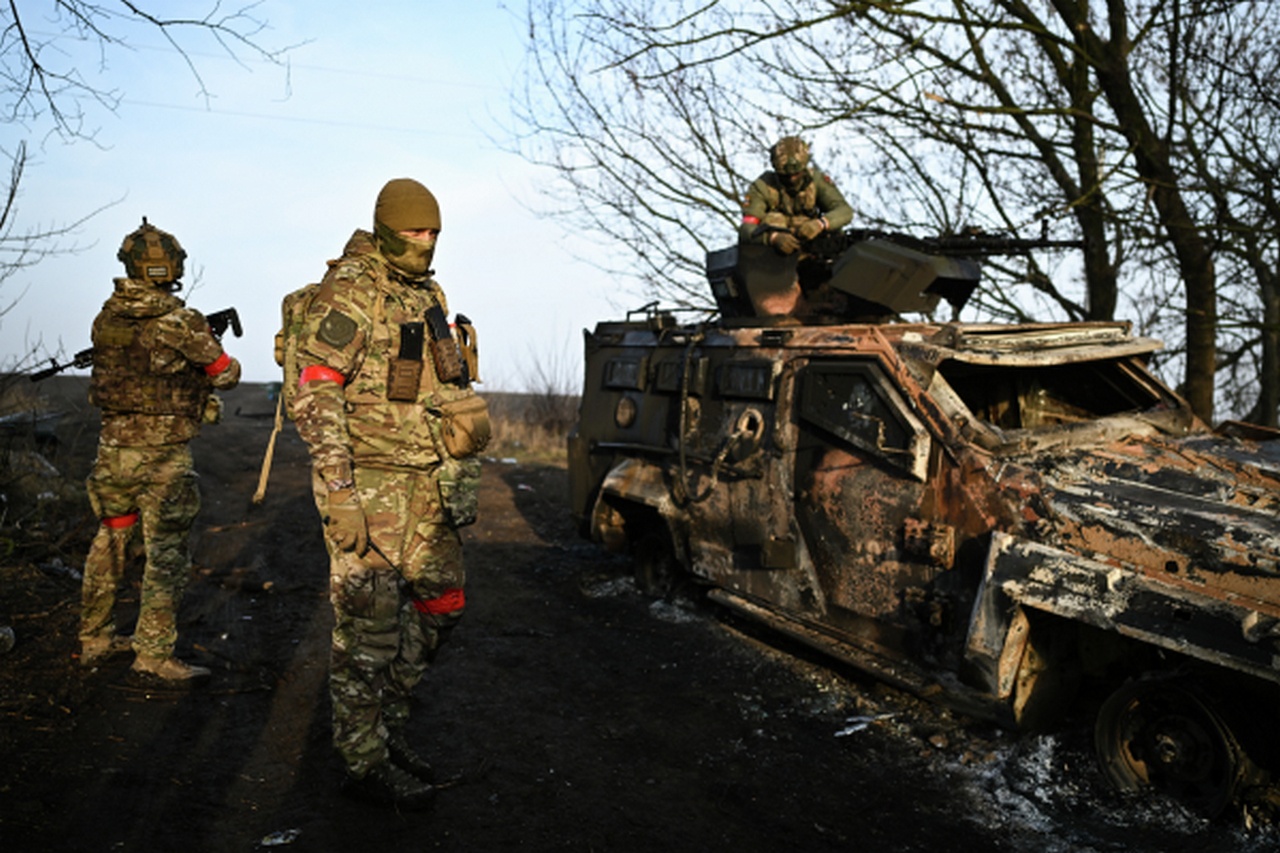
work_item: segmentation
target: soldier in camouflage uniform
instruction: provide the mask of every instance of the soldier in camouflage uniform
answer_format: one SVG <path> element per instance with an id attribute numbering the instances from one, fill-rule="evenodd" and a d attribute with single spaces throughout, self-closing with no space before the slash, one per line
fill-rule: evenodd
<path id="1" fill-rule="evenodd" d="M 810 162 L 809 146 L 796 136 L 780 139 L 770 150 L 772 170 L 764 173 L 753 182 L 742 202 L 743 215 L 739 229 L 739 244 L 761 244 L 771 246 L 781 255 L 791 255 L 799 251 L 801 263 L 806 258 L 805 245 L 826 232 L 842 229 L 852 221 L 853 211 L 829 177 Z M 780 292 L 759 295 L 756 299 L 756 310 L 765 315 L 797 315 L 807 312 L 799 279 Z"/>
<path id="2" fill-rule="evenodd" d="M 429 765 L 411 750 L 403 735 L 413 690 L 465 607 L 464 572 L 458 527 L 474 516 L 479 460 L 458 463 L 442 448 L 437 405 L 450 388 L 425 352 L 424 318 L 448 314 L 445 296 L 429 268 L 441 222 L 437 201 L 425 186 L 409 178 L 387 183 L 376 200 L 373 234 L 357 229 L 315 293 L 301 329 L 294 331 L 300 380 L 290 411 L 312 455 L 314 495 L 324 526 L 330 559 L 330 597 L 335 617 L 330 666 L 334 744 L 348 768 L 343 790 L 354 796 L 407 809 L 426 808 L 434 793 Z"/>
<path id="3" fill-rule="evenodd" d="M 189 445 L 203 422 L 215 421 L 219 403 L 211 389 L 230 389 L 239 382 L 240 364 L 223 350 L 204 317 L 173 294 L 180 288 L 185 252 L 173 237 L 144 221 L 142 227 L 126 237 L 118 255 L 128 275 L 114 280 L 114 292 L 93 322 L 92 335 L 94 357 L 89 400 L 103 411 L 97 459 L 86 483 L 91 504 L 101 523 L 85 562 L 80 628 L 81 664 L 91 665 L 130 648 L 137 654 L 130 675 L 141 680 L 179 687 L 210 676 L 207 668 L 190 665 L 174 657 L 177 609 L 190 569 L 188 533 L 200 505 Z M 140 526 L 146 558 L 138 619 L 132 638 L 116 634 L 113 610 L 130 543 Z"/>
<path id="4" fill-rule="evenodd" d="M 809 146 L 797 137 L 784 137 L 770 149 L 772 171 L 767 171 L 753 182 L 742 202 L 743 214 L 738 234 L 742 243 L 756 242 L 771 245 L 781 254 L 791 254 L 801 249 L 803 244 L 826 232 L 842 229 L 852 221 L 853 211 L 829 177 L 810 161 Z"/>

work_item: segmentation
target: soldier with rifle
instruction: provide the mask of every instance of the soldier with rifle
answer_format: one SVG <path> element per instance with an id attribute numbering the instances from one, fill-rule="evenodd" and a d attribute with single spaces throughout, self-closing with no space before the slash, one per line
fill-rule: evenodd
<path id="1" fill-rule="evenodd" d="M 80 664 L 90 666 L 132 649 L 136 656 L 129 673 L 132 681 L 181 688 L 209 677 L 211 671 L 176 658 L 177 609 L 190 569 L 188 534 L 200 504 L 189 445 L 203 423 L 217 422 L 221 406 L 212 389 L 230 389 L 240 381 L 240 363 L 225 352 L 209 318 L 190 308 L 173 293 L 180 289 L 185 252 L 173 236 L 150 225 L 144 217 L 141 227 L 126 237 L 118 253 L 128 276 L 114 279 L 114 291 L 92 324 L 92 348 L 84 360 L 79 352 L 73 364 L 91 360 L 90 402 L 103 410 L 97 458 L 87 482 L 90 501 L 101 522 L 85 563 L 80 630 Z M 113 611 L 131 540 L 140 532 L 146 555 L 137 625 L 131 638 L 117 633 Z M 239 320 L 233 308 L 214 316 L 224 332 L 228 324 L 239 334 Z"/>
<path id="2" fill-rule="evenodd" d="M 50 366 L 29 374 L 30 381 L 37 382 L 51 377 L 71 368 L 84 369 L 93 367 L 93 348 L 89 347 L 76 352 L 70 361 L 59 364 L 55 358 L 49 358 Z M 243 332 L 237 310 L 233 307 L 207 315 L 205 319 L 214 337 L 220 341 L 228 328 L 232 329 L 235 337 L 241 337 Z"/>

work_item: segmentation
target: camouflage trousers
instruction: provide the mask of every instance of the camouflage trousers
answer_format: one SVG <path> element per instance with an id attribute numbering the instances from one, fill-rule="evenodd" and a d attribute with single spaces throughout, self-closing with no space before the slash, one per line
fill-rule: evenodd
<path id="1" fill-rule="evenodd" d="M 411 695 L 449 632 L 462 616 L 464 575 L 460 538 L 455 527 L 445 520 L 436 470 L 411 472 L 356 468 L 355 481 L 368 524 L 371 546 L 363 556 L 330 548 L 330 598 L 335 618 L 331 647 L 330 674 L 334 744 L 352 774 L 360 777 L 373 765 L 387 759 L 387 733 L 403 727 L 408 719 Z M 315 479 L 316 501 L 323 514 L 327 502 L 322 481 Z"/>
<path id="2" fill-rule="evenodd" d="M 82 591 L 80 637 L 82 641 L 115 633 L 114 608 L 118 586 L 122 579 L 130 545 L 140 531 L 145 555 L 138 621 L 133 636 L 133 647 L 139 656 L 170 657 L 177 638 L 177 609 L 190 571 L 189 530 L 199 510 L 200 501 L 189 447 L 185 443 L 152 447 L 121 447 L 100 445 L 94 467 L 86 482 L 90 502 L 96 515 L 102 520 L 86 559 Z"/>

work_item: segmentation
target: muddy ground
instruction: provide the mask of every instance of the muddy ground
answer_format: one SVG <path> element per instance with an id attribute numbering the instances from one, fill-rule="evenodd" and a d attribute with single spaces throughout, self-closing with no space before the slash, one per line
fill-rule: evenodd
<path id="1" fill-rule="evenodd" d="M 192 536 L 195 567 L 181 614 L 180 653 L 215 670 L 210 685 L 186 694 L 147 693 L 126 684 L 127 658 L 87 672 L 75 661 L 78 575 L 93 518 L 63 518 L 42 534 L 40 512 L 7 505 L 6 519 L 44 537 L 43 547 L 0 549 L 0 625 L 12 625 L 17 644 L 0 658 L 0 850 L 6 851 L 691 850 L 778 851 L 1263 851 L 1280 846 L 1275 827 L 1248 828 L 1237 815 L 1210 824 L 1164 802 L 1119 800 L 1097 778 L 1084 725 L 1051 736 L 1014 738 L 877 685 L 734 621 L 697 600 L 649 601 L 629 581 L 627 564 L 577 539 L 567 516 L 563 468 L 494 458 L 484 465 L 481 520 L 467 532 L 468 614 L 421 687 L 409 735 L 450 783 L 429 814 L 402 814 L 346 800 L 337 790 L 342 771 L 328 744 L 326 565 L 319 524 L 307 491 L 307 456 L 291 427 L 282 435 L 265 504 L 250 506 L 271 422 L 264 388 L 250 385 L 226 395 L 226 419 L 194 444 L 205 504 Z M 87 473 L 96 431 L 73 380 L 47 383 L 56 407 L 74 409 L 45 453 L 74 483 Z M 123 614 L 137 607 L 137 566 L 124 593 Z"/>

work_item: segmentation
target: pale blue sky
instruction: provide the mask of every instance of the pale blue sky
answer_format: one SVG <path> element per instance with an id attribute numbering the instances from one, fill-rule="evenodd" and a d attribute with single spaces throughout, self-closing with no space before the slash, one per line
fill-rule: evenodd
<path id="1" fill-rule="evenodd" d="M 325 259 L 336 257 L 353 228 L 370 226 L 374 198 L 386 179 L 416 177 L 432 189 L 440 201 L 444 226 L 434 266 L 454 311 L 469 315 L 478 329 L 487 390 L 519 390 L 534 358 L 569 374 L 571 386 L 578 382 L 582 329 L 642 302 L 572 253 L 559 226 L 528 211 L 547 175 L 491 142 L 506 121 L 510 83 L 523 58 L 520 11 L 496 2 L 369 2 L 361 5 L 313 0 L 265 0 L 256 10 L 271 26 L 259 39 L 274 46 L 310 41 L 289 53 L 289 71 L 254 60 L 239 65 L 220 56 L 207 40 L 192 43 L 191 54 L 214 97 L 207 106 L 180 57 L 154 33 L 138 31 L 132 51 L 108 53 L 105 79 L 124 96 L 118 111 L 89 110 L 99 141 L 68 144 L 11 126 L 0 126 L 5 149 L 26 137 L 33 159 L 22 182 L 18 222 L 29 226 L 71 221 L 118 200 L 85 224 L 74 238 L 85 250 L 48 259 L 4 283 L 0 304 L 28 289 L 18 306 L 0 320 L 0 366 L 9 365 L 37 339 L 68 354 L 88 345 L 89 325 L 123 266 L 114 258 L 123 237 L 139 225 L 142 217 L 176 236 L 187 251 L 188 304 L 208 313 L 234 304 L 244 320 L 245 338 L 225 340 L 229 351 L 243 362 L 247 380 L 268 381 L 279 376 L 271 354 L 281 295 L 323 275 Z M 208 9 L 212 0 L 185 0 L 174 8 Z M 80 67 L 91 71 L 97 60 L 89 53 Z"/>

